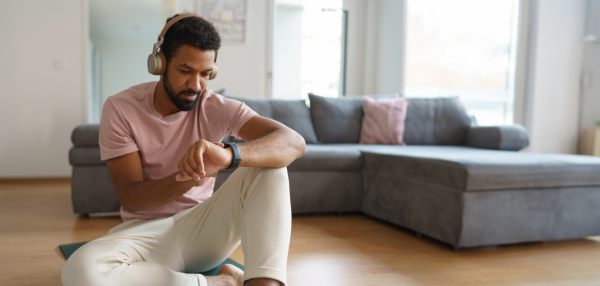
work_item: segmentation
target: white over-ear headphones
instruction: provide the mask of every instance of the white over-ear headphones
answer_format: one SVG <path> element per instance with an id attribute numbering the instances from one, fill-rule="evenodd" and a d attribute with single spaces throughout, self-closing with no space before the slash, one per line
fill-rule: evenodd
<path id="1" fill-rule="evenodd" d="M 197 17 L 203 19 L 205 19 L 197 15 L 191 14 L 185 14 L 176 17 L 168 22 L 162 30 L 159 36 L 157 42 L 153 46 L 152 53 L 148 57 L 147 64 L 148 72 L 154 75 L 163 75 L 166 70 L 166 58 L 163 52 L 159 50 L 164 41 L 164 37 L 169 28 L 178 21 L 185 18 L 192 17 Z M 211 80 L 215 78 L 217 74 L 218 68 L 216 61 L 217 54 L 215 50 L 215 60 L 213 64 L 213 69 L 208 79 Z"/>

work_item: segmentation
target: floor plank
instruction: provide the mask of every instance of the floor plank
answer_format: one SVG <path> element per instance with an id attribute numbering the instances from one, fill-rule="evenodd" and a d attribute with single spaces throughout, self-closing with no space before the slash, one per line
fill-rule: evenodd
<path id="1" fill-rule="evenodd" d="M 430 239 L 417 237 L 411 232 L 362 215 L 326 215 L 322 216 L 294 216 L 288 264 L 288 285 L 508 285 L 600 285 L 600 236 L 556 242 L 522 244 L 506 246 L 466 249 L 456 252 L 446 245 Z M 60 271 L 65 261 L 58 249 L 58 244 L 87 241 L 103 235 L 109 229 L 121 221 L 115 217 L 99 217 L 87 218 L 74 215 L 71 210 L 69 179 L 56 180 L 16 180 L 0 181 L 0 285 L 60 285 Z M 243 263 L 243 251 L 239 247 L 230 258 Z"/>

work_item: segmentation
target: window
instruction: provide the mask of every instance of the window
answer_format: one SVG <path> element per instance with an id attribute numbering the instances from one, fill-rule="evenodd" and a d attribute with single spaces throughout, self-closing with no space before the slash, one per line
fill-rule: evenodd
<path id="1" fill-rule="evenodd" d="M 325 96 L 335 97 L 344 93 L 345 35 L 345 12 L 341 9 L 343 1 L 339 0 L 318 1 L 314 0 L 298 1 L 287 1 L 277 0 L 275 4 L 274 14 L 273 65 L 273 97 L 280 98 L 306 98 L 308 93 L 313 93 Z"/>
<path id="2" fill-rule="evenodd" d="M 479 125 L 511 124 L 513 119 L 514 84 L 519 1 L 497 0 L 407 0 L 405 91 L 406 96 L 459 96 L 469 114 L 475 117 Z"/>

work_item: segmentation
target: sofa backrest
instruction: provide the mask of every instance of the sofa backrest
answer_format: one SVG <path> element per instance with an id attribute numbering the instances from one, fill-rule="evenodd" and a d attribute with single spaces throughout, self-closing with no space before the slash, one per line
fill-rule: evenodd
<path id="1" fill-rule="evenodd" d="M 226 97 L 238 100 L 243 102 L 261 116 L 276 120 L 294 130 L 304 137 L 305 141 L 310 144 L 318 143 L 317 136 L 315 133 L 308 108 L 306 104 L 305 100 L 290 100 L 268 99 L 246 98 L 226 95 Z"/>
<path id="2" fill-rule="evenodd" d="M 404 142 L 408 145 L 462 145 L 465 139 L 471 121 L 464 107 L 457 97 L 445 97 L 441 98 L 409 98 L 409 104 L 405 121 L 404 138 Z"/>
<path id="3" fill-rule="evenodd" d="M 309 94 L 310 108 L 307 108 L 305 100 L 288 100 L 248 98 L 231 96 L 227 95 L 227 97 L 242 101 L 260 115 L 279 121 L 302 135 L 307 143 L 359 143 L 363 114 L 362 101 L 364 96 L 351 96 L 332 98 Z M 404 137 L 404 142 L 409 145 L 462 145 L 471 121 L 457 97 L 446 98 L 410 98 L 405 122 Z M 371 96 L 372 97 L 399 97 L 397 94 Z"/>

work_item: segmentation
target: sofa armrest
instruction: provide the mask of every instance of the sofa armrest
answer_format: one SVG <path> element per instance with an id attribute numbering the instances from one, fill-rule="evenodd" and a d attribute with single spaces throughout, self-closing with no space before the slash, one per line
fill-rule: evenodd
<path id="1" fill-rule="evenodd" d="M 71 140 L 74 146 L 99 146 L 99 124 L 83 124 L 76 127 L 73 131 L 71 135 Z"/>
<path id="2" fill-rule="evenodd" d="M 493 126 L 471 126 L 468 130 L 464 146 L 488 149 L 517 151 L 529 146 L 529 136 L 527 131 L 523 126 L 516 124 L 511 125 Z"/>

